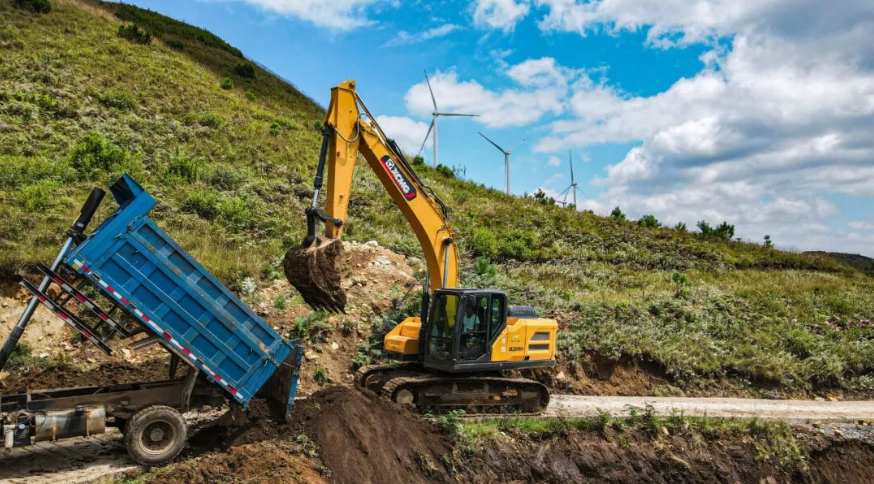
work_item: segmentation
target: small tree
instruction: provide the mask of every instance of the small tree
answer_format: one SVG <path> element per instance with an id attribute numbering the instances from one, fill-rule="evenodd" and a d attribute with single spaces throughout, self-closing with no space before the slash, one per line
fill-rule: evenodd
<path id="1" fill-rule="evenodd" d="M 656 228 L 661 225 L 655 216 L 649 214 L 641 217 L 638 221 L 638 225 L 645 227 Z"/>
<path id="2" fill-rule="evenodd" d="M 687 227 L 685 223 L 683 222 L 678 222 L 673 228 L 678 231 L 683 233 L 687 232 Z"/>
<path id="3" fill-rule="evenodd" d="M 418 155 L 413 158 L 412 162 L 413 166 L 418 167 L 425 166 L 425 161 L 423 157 Z"/>
<path id="4" fill-rule="evenodd" d="M 764 247 L 767 248 L 773 248 L 773 244 L 771 240 L 770 235 L 765 235 L 764 238 Z"/>
<path id="5" fill-rule="evenodd" d="M 701 232 L 701 234 L 705 236 L 709 236 L 713 235 L 713 228 L 706 221 L 702 220 L 697 223 L 697 226 Z"/>
<path id="6" fill-rule="evenodd" d="M 254 67 L 250 64 L 246 63 L 242 63 L 236 65 L 234 69 L 235 73 L 241 77 L 250 78 L 255 78 L 256 75 Z"/>
<path id="7" fill-rule="evenodd" d="M 714 235 L 723 240 L 728 241 L 734 239 L 735 229 L 734 225 L 731 225 L 724 221 L 723 223 L 718 226 L 714 229 Z"/>
<path id="8" fill-rule="evenodd" d="M 614 219 L 619 220 L 626 220 L 626 216 L 621 210 L 619 206 L 618 206 L 613 209 L 610 216 Z"/>

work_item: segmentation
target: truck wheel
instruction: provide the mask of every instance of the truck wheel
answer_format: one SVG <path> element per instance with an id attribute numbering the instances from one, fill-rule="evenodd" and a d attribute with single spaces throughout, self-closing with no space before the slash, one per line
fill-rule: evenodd
<path id="1" fill-rule="evenodd" d="M 158 465 L 168 462 L 177 456 L 183 448 L 187 435 L 187 425 L 181 414 L 174 409 L 166 406 L 152 406 L 138 412 L 127 422 L 124 438 L 128 452 L 135 462 L 145 465 Z"/>

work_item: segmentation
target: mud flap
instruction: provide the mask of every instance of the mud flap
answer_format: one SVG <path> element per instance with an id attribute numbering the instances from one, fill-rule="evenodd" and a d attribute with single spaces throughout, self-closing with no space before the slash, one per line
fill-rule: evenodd
<path id="1" fill-rule="evenodd" d="M 343 257 L 343 250 L 342 243 L 338 238 L 321 243 L 317 242 L 312 246 L 292 249 L 287 252 L 283 261 L 283 267 L 286 277 L 290 283 L 301 295 L 306 303 L 316 310 L 326 310 L 334 312 L 344 312 L 347 301 L 345 293 L 341 287 L 341 272 L 338 266 Z"/>
<path id="2" fill-rule="evenodd" d="M 256 395 L 266 401 L 274 420 L 287 421 L 294 410 L 294 400 L 296 393 L 301 361 L 304 350 L 297 340 L 293 350 L 262 387 Z"/>

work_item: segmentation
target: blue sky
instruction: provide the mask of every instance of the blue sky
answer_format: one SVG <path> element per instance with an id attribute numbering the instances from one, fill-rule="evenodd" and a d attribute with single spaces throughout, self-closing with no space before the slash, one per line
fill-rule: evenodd
<path id="1" fill-rule="evenodd" d="M 580 207 L 607 214 L 617 204 L 634 219 L 649 213 L 668 224 L 684 221 L 691 229 L 698 220 L 735 223 L 739 237 L 760 241 L 766 233 L 780 246 L 805 250 L 816 249 L 874 254 L 874 1 L 848 0 L 834 4 L 813 0 L 698 0 L 692 9 L 685 0 L 457 0 L 408 2 L 373 0 L 261 0 L 158 1 L 135 0 L 136 4 L 208 29 L 280 75 L 324 106 L 331 86 L 351 78 L 385 130 L 408 151 L 417 152 L 430 122 L 431 103 L 422 71 L 428 71 L 441 111 L 480 114 L 479 118 L 439 118 L 440 163 L 465 168 L 467 178 L 498 188 L 504 188 L 503 155 L 478 135 L 479 130 L 506 148 L 528 137 L 511 155 L 512 192 L 518 195 L 541 188 L 555 196 L 569 186 L 568 151 L 573 154 Z M 430 145 L 423 152 L 430 163 Z"/>

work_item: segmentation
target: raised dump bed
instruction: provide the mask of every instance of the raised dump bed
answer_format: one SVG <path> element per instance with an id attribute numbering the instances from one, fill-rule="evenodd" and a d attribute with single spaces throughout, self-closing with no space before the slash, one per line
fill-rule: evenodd
<path id="1" fill-rule="evenodd" d="M 299 367 L 303 351 L 298 341 L 286 341 L 207 271 L 146 215 L 157 202 L 126 174 L 109 188 L 120 207 L 88 236 L 72 233 L 70 237 L 79 243 L 70 251 L 67 243 L 58 259 L 79 277 L 72 283 L 57 273 L 58 260 L 52 268 L 39 266 L 47 280 L 38 288 L 23 280 L 23 284 L 36 298 L 108 354 L 112 338 L 100 335 L 77 316 L 75 309 L 88 309 L 113 329 L 109 333 L 131 338 L 144 335 L 131 346 L 136 349 L 158 342 L 173 354 L 169 381 L 115 386 L 33 391 L 0 397 L 0 416 L 6 447 L 25 445 L 38 441 L 103 432 L 108 420 L 123 429 L 130 454 L 141 463 L 153 464 L 172 459 L 181 450 L 186 435 L 181 413 L 194 405 L 219 402 L 222 396 L 245 407 L 257 393 L 265 397 L 276 415 L 288 416 L 293 409 Z M 89 282 L 116 305 L 116 311 L 104 311 L 80 289 Z M 180 360 L 193 368 L 184 379 L 173 379 Z M 48 284 L 57 284 L 66 297 L 51 299 L 45 290 Z M 65 427 L 69 432 L 47 432 L 46 425 Z M 65 307 L 72 301 L 76 308 Z"/>

